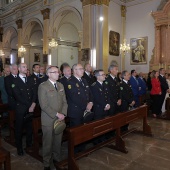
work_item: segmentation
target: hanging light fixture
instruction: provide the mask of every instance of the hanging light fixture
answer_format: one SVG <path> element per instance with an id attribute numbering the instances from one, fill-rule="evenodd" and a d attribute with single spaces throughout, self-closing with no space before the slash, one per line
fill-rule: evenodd
<path id="1" fill-rule="evenodd" d="M 128 44 L 126 44 L 126 39 L 125 41 L 124 39 L 123 44 L 120 44 L 120 51 L 124 53 L 128 53 L 130 50 L 130 45 Z"/>
<path id="2" fill-rule="evenodd" d="M 26 50 L 24 46 L 22 46 L 17 50 L 22 53 L 26 52 Z"/>
<path id="3" fill-rule="evenodd" d="M 53 30 L 53 38 L 51 38 L 51 40 L 49 42 L 49 46 L 50 48 L 54 48 L 58 46 L 58 44 L 54 37 L 54 28 Z M 52 24 L 53 26 L 54 18 L 54 0 L 53 1 L 53 13 Z"/>

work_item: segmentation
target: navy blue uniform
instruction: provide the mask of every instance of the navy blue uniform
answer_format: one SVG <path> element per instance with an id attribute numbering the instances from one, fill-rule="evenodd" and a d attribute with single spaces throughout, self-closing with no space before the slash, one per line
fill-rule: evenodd
<path id="1" fill-rule="evenodd" d="M 96 79 L 92 74 L 88 75 L 87 76 L 86 72 L 84 72 L 83 78 L 86 79 L 86 80 L 89 85 L 89 86 L 93 84 L 96 80 Z"/>
<path id="2" fill-rule="evenodd" d="M 33 81 L 32 77 L 27 77 L 27 83 L 24 83 L 22 79 L 18 76 L 15 80 L 14 78 L 13 84 L 11 85 L 13 92 L 14 97 L 16 101 L 16 122 L 15 126 L 16 130 L 15 129 L 16 141 L 17 149 L 20 150 L 22 149 L 22 131 L 24 124 L 26 129 L 27 134 L 26 139 L 26 143 L 27 147 L 31 146 L 32 144 L 32 121 L 26 122 L 25 124 L 24 119 L 25 116 L 28 112 L 30 107 L 33 102 L 36 102 L 37 98 L 37 88 L 35 88 L 34 79 Z"/>
<path id="3" fill-rule="evenodd" d="M 68 116 L 70 119 L 70 126 L 74 126 L 78 125 L 83 124 L 83 116 L 84 112 L 86 109 L 86 107 L 89 102 L 93 102 L 92 95 L 91 91 L 90 90 L 89 86 L 86 80 L 82 78 L 83 85 L 76 77 L 72 76 L 70 80 L 68 82 L 67 86 L 66 91 L 68 106 Z"/>
<path id="4" fill-rule="evenodd" d="M 103 118 L 108 115 L 108 111 L 105 111 L 104 109 L 107 104 L 110 104 L 109 92 L 108 85 L 104 83 L 101 85 L 97 80 L 96 82 L 92 84 L 91 89 L 91 90 L 93 97 L 93 110 L 95 115 L 94 118 L 95 120 Z"/>
<path id="5" fill-rule="evenodd" d="M 10 110 L 15 110 L 16 104 L 16 103 L 13 93 L 11 86 L 12 85 L 15 78 L 11 73 L 10 75 L 5 77 L 4 80 L 5 84 L 5 88 L 8 95 L 8 105 Z"/>
<path id="6" fill-rule="evenodd" d="M 114 80 L 110 75 L 108 75 L 105 81 L 105 84 L 107 84 L 109 89 L 109 94 L 111 105 L 111 107 L 109 111 L 109 115 L 113 115 L 119 112 L 120 112 L 120 106 L 117 105 L 118 100 L 121 99 L 120 92 L 120 84 L 117 78 L 115 76 Z"/>

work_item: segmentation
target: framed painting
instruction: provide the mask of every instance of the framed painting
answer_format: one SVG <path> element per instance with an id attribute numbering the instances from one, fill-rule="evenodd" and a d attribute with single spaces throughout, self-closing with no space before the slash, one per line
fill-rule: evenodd
<path id="1" fill-rule="evenodd" d="M 82 49 L 81 53 L 82 51 L 82 56 L 81 61 L 87 61 L 91 58 L 89 57 L 90 55 L 90 49 L 86 48 L 88 49 Z"/>
<path id="2" fill-rule="evenodd" d="M 120 34 L 116 32 L 112 31 L 110 31 L 109 36 L 109 53 L 110 55 L 119 56 L 120 50 Z"/>
<path id="3" fill-rule="evenodd" d="M 8 57 L 6 58 L 5 59 L 5 64 L 10 65 L 10 58 Z"/>
<path id="4" fill-rule="evenodd" d="M 34 62 L 40 62 L 40 53 L 34 53 Z"/>
<path id="5" fill-rule="evenodd" d="M 148 52 L 148 37 L 142 37 L 140 38 L 131 38 L 130 41 L 130 46 L 131 50 L 130 51 L 130 64 L 133 65 L 147 64 Z"/>

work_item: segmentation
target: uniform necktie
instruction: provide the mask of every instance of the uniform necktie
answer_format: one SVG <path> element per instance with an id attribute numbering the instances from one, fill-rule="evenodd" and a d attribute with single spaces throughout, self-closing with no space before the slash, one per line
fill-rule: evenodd
<path id="1" fill-rule="evenodd" d="M 22 77 L 25 79 L 25 83 L 27 83 L 27 77 Z"/>
<path id="2" fill-rule="evenodd" d="M 54 83 L 54 86 L 57 92 L 57 83 Z"/>
<path id="3" fill-rule="evenodd" d="M 84 84 L 82 80 L 83 79 L 79 79 L 79 80 L 84 87 Z"/>

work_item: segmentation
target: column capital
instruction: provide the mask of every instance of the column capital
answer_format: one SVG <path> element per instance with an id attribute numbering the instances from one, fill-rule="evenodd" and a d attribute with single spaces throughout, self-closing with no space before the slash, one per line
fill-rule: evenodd
<path id="1" fill-rule="evenodd" d="M 161 28 L 161 26 L 156 26 L 156 28 L 155 26 L 156 30 L 160 30 Z"/>
<path id="2" fill-rule="evenodd" d="M 43 10 L 41 10 L 41 14 L 43 15 L 43 20 L 49 19 L 50 15 L 50 10 L 51 9 L 47 8 Z"/>
<path id="3" fill-rule="evenodd" d="M 122 17 L 126 17 L 126 6 L 122 5 L 121 6 L 121 15 Z"/>
<path id="4" fill-rule="evenodd" d="M 22 25 L 23 21 L 22 19 L 18 19 L 16 22 L 17 26 L 18 29 L 22 29 Z"/>
<path id="5" fill-rule="evenodd" d="M 95 4 L 100 5 L 104 5 L 109 6 L 109 4 L 110 0 L 79 0 L 82 2 L 83 6 L 90 5 L 97 5 Z"/>

